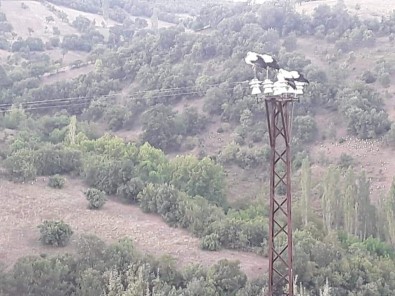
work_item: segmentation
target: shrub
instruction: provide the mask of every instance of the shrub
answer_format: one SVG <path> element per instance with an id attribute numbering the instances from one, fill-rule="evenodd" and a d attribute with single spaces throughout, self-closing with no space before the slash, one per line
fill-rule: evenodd
<path id="1" fill-rule="evenodd" d="M 362 77 L 361 77 L 364 82 L 368 84 L 374 83 L 377 79 L 376 75 L 370 71 L 365 71 L 362 75 Z"/>
<path id="2" fill-rule="evenodd" d="M 243 230 L 244 224 L 241 220 L 230 218 L 232 219 L 225 219 L 213 222 L 209 227 L 212 234 L 216 234 L 219 238 L 219 242 L 223 247 L 231 249 L 246 249 L 248 245 L 248 239 L 245 232 Z"/>
<path id="3" fill-rule="evenodd" d="M 77 171 L 81 168 L 82 164 L 82 155 L 81 151 L 63 146 L 64 145 L 46 145 L 35 152 L 35 163 L 38 175 L 52 175 L 56 174 L 69 173 L 73 171 Z"/>
<path id="4" fill-rule="evenodd" d="M 252 133 L 252 134 L 251 138 L 254 143 L 258 143 L 262 141 L 263 139 L 264 132 L 261 130 L 254 130 Z"/>
<path id="5" fill-rule="evenodd" d="M 90 157 L 85 160 L 84 175 L 86 184 L 89 186 L 95 187 L 109 194 L 114 194 L 120 184 L 117 172 L 120 168 L 120 161 L 102 160 L 98 157 Z"/>
<path id="6" fill-rule="evenodd" d="M 48 186 L 52 188 L 55 188 L 60 189 L 64 187 L 65 181 L 64 177 L 63 177 L 59 175 L 55 175 L 50 177 L 49 176 Z"/>
<path id="7" fill-rule="evenodd" d="M 11 178 L 17 181 L 25 181 L 35 179 L 37 174 L 37 170 L 34 164 L 34 151 L 26 149 L 22 149 L 17 151 L 7 158 L 5 164 L 7 171 Z"/>
<path id="8" fill-rule="evenodd" d="M 113 131 L 117 131 L 123 127 L 124 122 L 126 114 L 126 109 L 119 106 L 113 106 L 106 110 L 105 118 L 106 117 L 108 123 L 108 127 Z"/>
<path id="9" fill-rule="evenodd" d="M 133 203 L 137 202 L 137 197 L 140 192 L 144 189 L 144 182 L 139 178 L 133 178 L 126 183 L 121 185 L 117 190 L 117 195 L 119 196 L 126 201 Z"/>
<path id="10" fill-rule="evenodd" d="M 220 249 L 221 247 L 219 236 L 217 233 L 212 233 L 210 234 L 205 236 L 201 239 L 200 246 L 203 250 L 215 251 Z"/>
<path id="11" fill-rule="evenodd" d="M 354 161 L 353 157 L 352 156 L 345 153 L 342 153 L 341 155 L 338 163 L 340 167 L 345 169 L 353 165 Z"/>
<path id="12" fill-rule="evenodd" d="M 68 242 L 73 233 L 73 232 L 70 226 L 62 221 L 49 221 L 45 220 L 42 224 L 37 227 L 40 229 L 40 241 L 45 244 L 60 247 L 66 246 Z"/>
<path id="13" fill-rule="evenodd" d="M 156 213 L 160 215 L 169 225 L 174 226 L 178 225 L 183 218 L 185 214 L 185 209 L 183 206 L 183 202 L 186 198 L 185 194 L 183 194 L 176 189 L 173 185 L 163 184 L 160 185 L 156 184 L 148 184 L 138 195 L 138 199 L 140 203 L 140 208 L 145 212 L 150 213 Z"/>
<path id="14" fill-rule="evenodd" d="M 102 207 L 105 204 L 106 200 L 106 196 L 104 192 L 94 188 L 89 188 L 85 193 L 85 195 L 86 197 L 89 202 L 89 208 L 92 209 L 98 209 Z"/>
<path id="15" fill-rule="evenodd" d="M 216 288 L 220 295 L 235 295 L 238 290 L 245 286 L 247 279 L 246 275 L 241 271 L 239 266 L 241 262 L 235 261 L 230 261 L 226 259 L 222 259 L 214 265 L 209 268 L 207 275 L 207 280 L 212 283 Z"/>
<path id="16" fill-rule="evenodd" d="M 391 85 L 391 81 L 390 74 L 388 73 L 384 73 L 380 75 L 378 79 L 381 84 L 383 87 L 387 88 Z"/>
<path id="17" fill-rule="evenodd" d="M 188 136 L 183 140 L 182 147 L 182 148 L 186 150 L 190 150 L 194 149 L 197 145 L 198 143 L 198 139 L 195 137 Z"/>

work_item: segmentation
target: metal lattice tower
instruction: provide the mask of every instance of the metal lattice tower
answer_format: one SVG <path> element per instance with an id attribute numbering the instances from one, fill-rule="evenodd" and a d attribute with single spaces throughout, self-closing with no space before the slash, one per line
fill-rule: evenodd
<path id="1" fill-rule="evenodd" d="M 270 96 L 265 98 L 266 111 L 270 146 L 271 147 L 270 170 L 270 190 L 269 199 L 270 199 L 269 218 L 269 296 L 282 295 L 293 296 L 293 253 L 292 230 L 291 199 L 291 151 L 290 153 L 292 111 L 295 98 L 288 97 L 286 94 L 279 96 Z"/>
<path id="2" fill-rule="evenodd" d="M 263 95 L 265 102 L 270 148 L 271 147 L 270 167 L 269 218 L 269 272 L 269 287 L 267 296 L 278 296 L 283 295 L 290 296 L 294 296 L 293 259 L 292 218 L 291 181 L 291 138 L 293 107 L 295 102 L 299 101 L 298 96 L 303 95 L 303 88 L 309 82 L 303 78 L 293 82 L 291 80 L 294 75 L 298 77 L 302 76 L 297 71 L 289 72 L 280 68 L 277 75 L 278 80 L 274 82 L 269 79 L 269 70 L 267 65 L 266 79 L 262 82 L 257 78 L 257 64 L 253 62 L 258 60 L 259 57 L 257 53 L 249 52 L 245 60 L 247 64 L 253 65 L 254 77 L 250 83 L 252 94 L 257 96 L 262 94 L 261 87 L 263 85 Z M 265 56 L 261 56 L 262 61 Z M 287 80 L 285 75 L 288 75 Z"/>

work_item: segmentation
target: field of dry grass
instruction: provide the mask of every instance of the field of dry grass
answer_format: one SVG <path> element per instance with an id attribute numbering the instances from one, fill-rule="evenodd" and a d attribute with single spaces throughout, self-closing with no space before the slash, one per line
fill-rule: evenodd
<path id="1" fill-rule="evenodd" d="M 38 1 L 2 1 L 1 6 L 1 10 L 6 14 L 8 22 L 12 25 L 15 33 L 19 36 L 25 38 L 30 36 L 29 33 L 28 28 L 33 29 L 32 37 L 38 37 L 47 40 L 53 35 L 52 28 L 54 26 L 58 27 L 62 35 L 77 33 L 76 29 L 75 29 L 68 24 L 63 22 L 54 14 L 50 11 Z M 45 19 L 47 16 L 51 16 L 56 20 L 48 25 Z M 28 8 L 24 10 L 21 6 L 22 2 L 26 4 Z"/>
<path id="2" fill-rule="evenodd" d="M 158 215 L 145 214 L 136 206 L 126 205 L 110 199 L 101 210 L 89 210 L 83 192 L 87 188 L 78 180 L 68 180 L 64 189 L 60 190 L 52 189 L 47 186 L 44 178 L 40 178 L 33 184 L 15 184 L 11 182 L 0 180 L 0 203 L 4 206 L 0 207 L 0 223 L 1 227 L 0 246 L 0 261 L 4 262 L 10 266 L 20 257 L 35 254 L 48 253 L 73 252 L 78 237 L 83 234 L 93 234 L 110 243 L 124 237 L 131 237 L 139 250 L 157 256 L 168 254 L 174 257 L 180 266 L 184 266 L 190 263 L 199 263 L 208 266 L 221 259 L 240 260 L 242 270 L 252 277 L 261 276 L 267 268 L 267 259 L 252 253 L 228 250 L 223 250 L 215 252 L 204 251 L 199 248 L 199 239 L 191 236 L 186 230 L 169 227 Z M 70 225 L 75 232 L 68 247 L 57 249 L 43 246 L 39 241 L 39 231 L 36 226 L 46 219 L 61 219 Z"/>

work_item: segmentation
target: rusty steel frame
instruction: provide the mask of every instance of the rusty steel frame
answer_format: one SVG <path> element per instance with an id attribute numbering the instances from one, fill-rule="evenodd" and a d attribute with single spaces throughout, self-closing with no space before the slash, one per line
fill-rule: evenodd
<path id="1" fill-rule="evenodd" d="M 268 296 L 283 295 L 294 296 L 293 273 L 293 252 L 292 229 L 291 202 L 291 150 L 290 152 L 292 109 L 295 99 L 284 96 L 265 97 L 265 101 L 269 138 L 271 150 L 270 165 L 270 192 L 269 197 L 270 201 L 269 218 L 269 283 Z M 285 191 L 285 195 L 276 191 L 281 185 Z"/>

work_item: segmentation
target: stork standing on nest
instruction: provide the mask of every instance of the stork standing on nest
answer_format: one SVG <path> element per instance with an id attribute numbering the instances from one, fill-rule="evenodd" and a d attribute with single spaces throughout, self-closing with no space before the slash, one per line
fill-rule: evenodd
<path id="1" fill-rule="evenodd" d="M 250 51 L 245 58 L 245 62 L 253 67 L 255 78 L 257 77 L 257 68 L 264 69 L 266 70 L 267 77 L 268 79 L 268 74 L 269 68 L 276 69 L 274 70 L 279 70 L 280 68 L 277 62 L 272 56 L 265 54 L 259 54 L 255 52 Z"/>
<path id="2" fill-rule="evenodd" d="M 304 84 L 309 84 L 309 82 L 303 75 L 303 74 L 297 71 L 288 71 L 283 69 L 279 69 L 279 71 L 278 75 L 281 75 L 285 80 L 289 81 L 296 82 Z"/>

